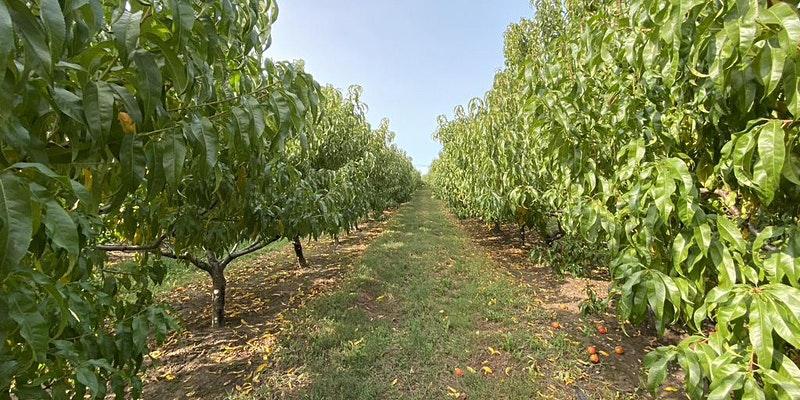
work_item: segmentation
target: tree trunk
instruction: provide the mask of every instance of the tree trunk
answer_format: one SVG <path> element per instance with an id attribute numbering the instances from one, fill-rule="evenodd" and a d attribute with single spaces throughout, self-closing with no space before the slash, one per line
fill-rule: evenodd
<path id="1" fill-rule="evenodd" d="M 224 267 L 223 267 L 217 263 L 211 265 L 211 273 L 213 287 L 212 296 L 212 327 L 217 328 L 222 328 L 225 324 L 225 305 L 226 283 L 226 279 L 224 275 Z"/>
<path id="2" fill-rule="evenodd" d="M 299 266 L 303 268 L 307 268 L 308 264 L 304 256 L 301 242 L 299 236 L 295 236 L 294 239 L 294 248 L 298 261 Z"/>
<path id="3" fill-rule="evenodd" d="M 526 238 L 525 225 L 522 225 L 520 229 L 520 234 L 522 246 L 525 246 L 526 242 Z"/>
<path id="4" fill-rule="evenodd" d="M 355 227 L 356 231 L 360 232 L 361 230 L 360 226 L 359 228 L 357 221 L 355 224 Z"/>
<path id="5" fill-rule="evenodd" d="M 334 241 L 336 246 L 338 247 L 340 245 L 340 241 L 338 235 L 334 235 Z"/>
<path id="6" fill-rule="evenodd" d="M 501 227 L 499 221 L 495 221 L 494 224 L 492 231 L 493 234 L 500 234 L 501 232 Z"/>

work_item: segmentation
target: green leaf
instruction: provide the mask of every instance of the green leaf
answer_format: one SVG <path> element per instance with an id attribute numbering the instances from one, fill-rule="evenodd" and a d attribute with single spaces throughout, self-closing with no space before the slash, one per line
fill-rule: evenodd
<path id="1" fill-rule="evenodd" d="M 763 391 L 756 380 L 753 376 L 748 376 L 744 384 L 743 399 L 754 400 L 765 400 L 765 396 Z"/>
<path id="2" fill-rule="evenodd" d="M 759 298 L 756 298 L 751 305 L 749 311 L 749 324 L 748 328 L 750 341 L 758 358 L 757 362 L 763 368 L 770 368 L 772 364 L 774 347 L 772 336 L 772 331 L 770 318 L 768 314 L 769 307 L 763 304 Z"/>
<path id="3" fill-rule="evenodd" d="M 156 109 L 161 103 L 162 85 L 162 77 L 158 66 L 153 55 L 148 52 L 139 50 L 133 53 L 133 60 L 136 65 L 138 74 L 137 89 L 139 96 L 142 100 L 144 108 L 145 117 L 150 116 L 154 116 Z"/>
<path id="4" fill-rule="evenodd" d="M 137 102 L 134 96 L 130 92 L 127 88 L 114 84 L 110 84 L 111 89 L 115 92 L 120 99 L 124 105 L 124 111 L 129 114 L 136 124 L 142 124 L 143 118 L 141 111 Z"/>
<path id="5" fill-rule="evenodd" d="M 6 0 L 8 6 L 10 6 L 10 14 L 13 22 L 24 44 L 25 53 L 32 62 L 34 67 L 38 67 L 44 76 L 50 76 L 52 69 L 52 59 L 50 55 L 49 47 L 46 43 L 46 36 L 41 27 L 40 23 L 33 15 L 29 7 L 18 0 Z"/>
<path id="6" fill-rule="evenodd" d="M 777 87 L 783 76 L 784 66 L 786 58 L 786 53 L 781 47 L 772 47 L 767 43 L 762 49 L 757 60 L 757 64 L 758 74 L 765 88 L 763 97 L 768 97 Z"/>
<path id="7" fill-rule="evenodd" d="M 140 29 L 142 16 L 142 12 L 138 11 L 134 13 L 124 10 L 117 20 L 112 25 L 115 42 L 118 50 L 125 60 L 134 52 L 140 33 Z"/>
<path id="8" fill-rule="evenodd" d="M 764 381 L 777 395 L 773 396 L 779 400 L 794 400 L 800 398 L 800 384 L 796 380 L 788 379 L 784 376 L 778 374 L 772 370 L 763 370 L 760 371 Z"/>
<path id="9" fill-rule="evenodd" d="M 745 374 L 741 372 L 736 372 L 725 376 L 721 379 L 717 381 L 713 381 L 710 387 L 711 391 L 708 396 L 708 400 L 727 400 L 732 392 L 742 387 Z"/>
<path id="10" fill-rule="evenodd" d="M 786 305 L 778 303 L 779 297 L 775 296 L 774 300 L 768 302 L 770 310 L 766 315 L 770 318 L 772 329 L 782 338 L 793 346 L 796 347 L 800 346 L 800 334 L 798 334 L 797 314 L 790 314 L 795 311 L 788 309 L 788 311 Z"/>
<path id="11" fill-rule="evenodd" d="M 191 3 L 186 0 L 170 0 L 170 7 L 172 11 L 174 24 L 173 30 L 175 33 L 178 43 L 184 44 L 192 29 L 195 16 Z"/>
<path id="12" fill-rule="evenodd" d="M 737 226 L 724 215 L 718 215 L 716 220 L 719 233 L 721 238 L 733 246 L 738 251 L 741 253 L 746 253 L 746 243 L 743 238 L 740 231 Z"/>
<path id="13" fill-rule="evenodd" d="M 77 227 L 75 223 L 68 213 L 56 202 L 51 200 L 46 203 L 46 212 L 44 222 L 48 235 L 56 246 L 62 248 L 72 255 L 77 256 L 79 252 L 79 241 Z"/>
<path id="14" fill-rule="evenodd" d="M 217 163 L 217 138 L 213 130 L 213 126 L 207 118 L 195 116 L 192 121 L 190 130 L 199 146 L 199 154 L 205 154 L 205 167 L 207 171 L 211 170 Z"/>
<path id="15" fill-rule="evenodd" d="M 756 145 L 755 132 L 762 127 L 757 127 L 742 133 L 735 139 L 732 153 L 733 161 L 733 170 L 737 180 L 741 185 L 750 187 L 754 186 L 750 172 L 751 168 L 752 152 Z"/>
<path id="16" fill-rule="evenodd" d="M 100 383 L 96 374 L 93 369 L 87 366 L 82 366 L 76 369 L 76 380 L 91 390 L 91 392 L 96 394 L 101 392 L 102 389 Z"/>
<path id="17" fill-rule="evenodd" d="M 50 52 L 54 63 L 60 60 L 62 55 L 66 32 L 66 23 L 58 0 L 42 0 L 40 7 L 40 16 L 48 35 L 50 43 Z"/>
<path id="18" fill-rule="evenodd" d="M 48 348 L 49 339 L 49 327 L 50 325 L 36 308 L 37 300 L 38 299 L 26 296 L 23 292 L 15 291 L 9 297 L 9 317 L 16 322 L 22 336 L 30 347 L 36 361 L 43 362 Z"/>
<path id="19" fill-rule="evenodd" d="M 5 2 L 0 2 L 0 82 L 4 78 L 8 60 L 10 55 L 15 49 L 14 32 L 11 17 L 7 6 Z"/>
<path id="20" fill-rule="evenodd" d="M 794 154 L 787 154 L 787 158 L 785 162 L 784 168 L 782 173 L 783 177 L 798 186 L 800 186 L 800 157 Z"/>
<path id="21" fill-rule="evenodd" d="M 167 135 L 163 143 L 163 149 L 162 162 L 167 183 L 174 187 L 183 174 L 183 168 L 186 156 L 186 148 L 183 142 L 183 137 L 178 129 L 174 133 Z"/>
<path id="22" fill-rule="evenodd" d="M 61 112 L 73 119 L 73 120 L 82 124 L 84 123 L 83 114 L 83 109 L 81 103 L 81 98 L 75 94 L 63 88 L 57 87 L 53 89 L 53 100 Z"/>
<path id="23" fill-rule="evenodd" d="M 659 173 L 653 186 L 653 201 L 661 216 L 664 221 L 668 221 L 674 207 L 670 197 L 675 193 L 676 187 L 674 180 L 663 169 L 659 168 Z"/>
<path id="24" fill-rule="evenodd" d="M 89 82 L 84 91 L 83 105 L 89 130 L 92 134 L 95 140 L 102 140 L 106 138 L 111 129 L 113 118 L 113 114 L 114 98 L 112 89 L 106 82 L 100 81 L 98 82 Z"/>
<path id="25" fill-rule="evenodd" d="M 132 334 L 134 346 L 138 348 L 145 348 L 149 332 L 149 328 L 147 324 L 147 319 L 142 316 L 138 316 L 133 319 L 132 324 Z"/>
<path id="26" fill-rule="evenodd" d="M 783 29 L 781 33 L 785 36 L 781 38 L 781 45 L 789 51 L 792 55 L 797 54 L 794 48 L 800 40 L 800 20 L 796 11 L 789 4 L 782 2 L 777 2 L 766 10 L 762 10 L 761 20 L 770 24 L 780 25 Z"/>
<path id="27" fill-rule="evenodd" d="M 146 159 L 142 142 L 136 139 L 135 135 L 127 134 L 123 136 L 120 148 L 119 160 L 122 167 L 122 174 L 123 180 L 128 190 L 133 190 L 143 180 L 145 175 Z"/>
<path id="28" fill-rule="evenodd" d="M 784 84 L 783 90 L 786 95 L 788 102 L 787 107 L 789 111 L 796 119 L 800 118 L 800 60 L 793 60 L 791 59 L 787 61 L 786 70 L 784 74 Z"/>
<path id="29" fill-rule="evenodd" d="M 646 356 L 644 360 L 644 366 L 648 369 L 647 382 L 647 387 L 655 394 L 656 389 L 662 385 L 666 377 L 669 364 L 676 356 L 676 351 L 670 347 L 660 348 Z"/>
<path id="30" fill-rule="evenodd" d="M 161 51 L 172 75 L 170 77 L 181 95 L 184 93 L 188 87 L 188 83 L 186 71 L 186 64 L 180 60 L 170 43 L 160 41 L 158 44 Z"/>
<path id="31" fill-rule="evenodd" d="M 758 137 L 758 147 L 759 161 L 754 165 L 753 181 L 757 185 L 760 199 L 767 205 L 771 203 L 779 186 L 786 156 L 786 150 L 784 140 L 784 130 L 780 121 L 770 121 L 763 126 Z"/>
<path id="32" fill-rule="evenodd" d="M 694 239 L 698 246 L 701 250 L 704 255 L 707 255 L 711 244 L 712 236 L 712 232 L 710 227 L 708 223 L 704 223 L 699 225 L 694 228 Z"/>
<path id="33" fill-rule="evenodd" d="M 10 174 L 1 174 L 0 179 L 0 277 L 4 271 L 16 266 L 25 255 L 32 238 L 33 230 L 33 222 L 31 204 L 31 194 L 28 184 L 20 178 Z"/>
<path id="34" fill-rule="evenodd" d="M 723 246 L 717 241 L 715 241 L 713 246 L 710 247 L 710 252 L 711 258 L 717 269 L 719 276 L 719 286 L 723 288 L 729 288 L 736 283 L 736 270 L 735 265 L 728 248 Z"/>

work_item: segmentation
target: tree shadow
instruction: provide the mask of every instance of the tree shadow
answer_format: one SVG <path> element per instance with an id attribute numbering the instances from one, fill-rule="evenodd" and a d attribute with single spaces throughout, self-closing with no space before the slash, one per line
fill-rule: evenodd
<path id="1" fill-rule="evenodd" d="M 227 325 L 221 329 L 211 329 L 210 277 L 175 289 L 165 297 L 165 302 L 182 323 L 182 330 L 171 335 L 167 341 L 152 353 L 148 363 L 152 364 L 145 376 L 144 399 L 196 398 L 201 399 L 225 398 L 229 393 L 250 391 L 269 367 L 270 357 L 276 349 L 277 337 L 289 322 L 285 318 L 286 312 L 302 307 L 309 301 L 338 287 L 342 277 L 361 256 L 370 242 L 383 232 L 387 219 L 366 223 L 362 229 L 340 238 L 339 243 L 326 239 L 306 245 L 306 257 L 311 265 L 307 268 L 299 268 L 291 245 L 276 251 L 266 252 L 233 265 L 229 271 L 226 311 Z M 299 376 L 303 371 L 295 371 Z"/>

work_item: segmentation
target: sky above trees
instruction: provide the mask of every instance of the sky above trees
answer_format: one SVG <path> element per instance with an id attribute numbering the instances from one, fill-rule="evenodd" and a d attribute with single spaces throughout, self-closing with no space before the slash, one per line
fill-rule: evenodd
<path id="1" fill-rule="evenodd" d="M 408 152 L 417 168 L 425 172 L 441 148 L 431 137 L 437 126 L 436 117 L 442 114 L 451 115 L 454 107 L 490 89 L 495 72 L 503 66 L 503 33 L 509 24 L 534 14 L 528 0 L 508 0 L 497 2 L 466 0 L 433 1 L 427 0 L 394 1 L 390 0 L 287 0 L 279 2 L 281 11 L 273 32 L 273 45 L 268 51 L 268 56 L 278 60 L 304 59 L 308 70 L 320 81 L 343 89 L 352 84 L 363 85 L 365 92 L 363 100 L 370 106 L 368 117 L 375 127 L 383 117 L 389 118 L 398 144 Z"/>

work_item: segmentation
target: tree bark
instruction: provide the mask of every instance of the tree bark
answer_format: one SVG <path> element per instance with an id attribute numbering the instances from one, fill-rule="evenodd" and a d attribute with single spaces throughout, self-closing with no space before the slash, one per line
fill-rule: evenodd
<path id="1" fill-rule="evenodd" d="M 294 244 L 293 242 L 295 252 L 297 257 L 299 266 L 303 268 L 307 268 L 308 264 L 304 256 L 301 242 L 299 236 L 295 236 L 294 239 Z"/>
<path id="2" fill-rule="evenodd" d="M 500 234 L 501 232 L 501 227 L 499 221 L 495 221 L 494 224 L 492 231 L 493 234 Z"/>
<path id="3" fill-rule="evenodd" d="M 217 328 L 225 327 L 225 307 L 226 285 L 226 279 L 224 275 L 224 267 L 223 267 L 217 263 L 212 264 L 210 273 L 212 280 L 212 327 Z"/>

